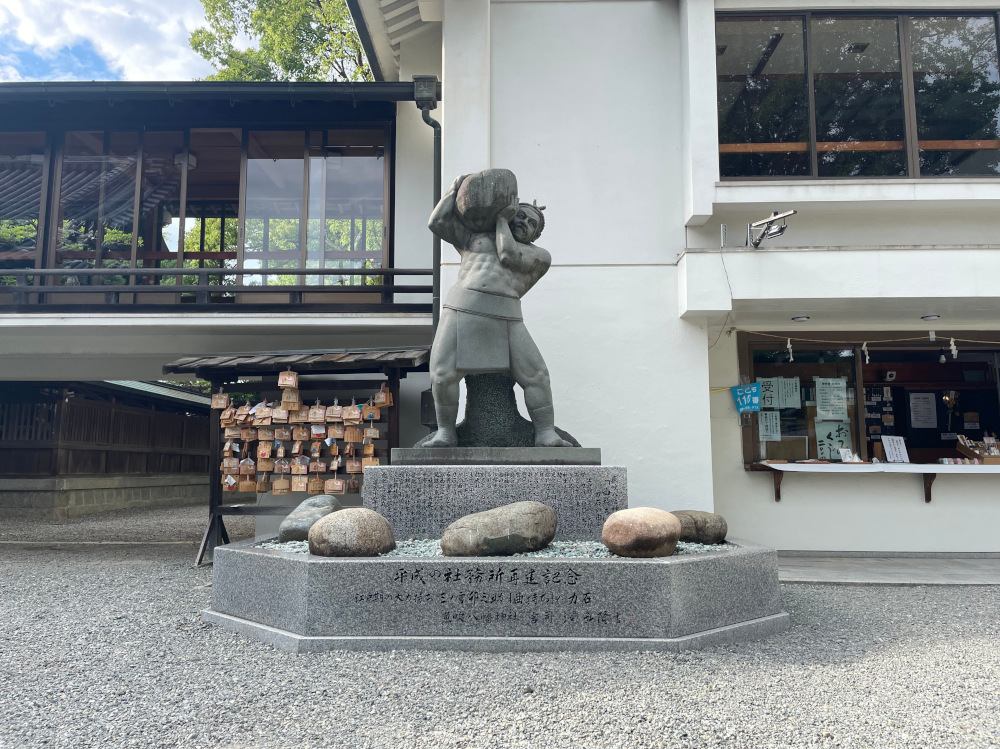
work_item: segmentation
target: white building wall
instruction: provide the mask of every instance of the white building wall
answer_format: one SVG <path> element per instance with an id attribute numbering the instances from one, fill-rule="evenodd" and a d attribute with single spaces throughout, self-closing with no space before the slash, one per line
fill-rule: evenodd
<path id="1" fill-rule="evenodd" d="M 683 188 L 678 165 L 681 155 L 679 11 L 673 2 L 462 2 L 446 1 L 444 27 L 444 181 L 490 166 L 508 168 L 517 173 L 521 197 L 547 206 L 545 233 L 538 242 L 552 252 L 554 266 L 524 301 L 525 320 L 551 370 L 557 423 L 586 445 L 602 447 L 605 463 L 628 466 L 630 504 L 675 509 L 712 509 L 712 492 L 705 322 L 679 319 L 677 257 L 684 247 Z M 445 246 L 442 284 L 447 289 L 457 277 L 458 255 Z M 482 92 L 489 92 L 487 128 L 466 109 L 483 107 Z M 483 66 L 484 33 L 488 50 L 488 66 Z"/>

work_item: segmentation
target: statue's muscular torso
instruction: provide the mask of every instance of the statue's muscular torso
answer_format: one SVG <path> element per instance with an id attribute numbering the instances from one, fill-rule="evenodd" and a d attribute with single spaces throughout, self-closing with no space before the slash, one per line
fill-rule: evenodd
<path id="1" fill-rule="evenodd" d="M 536 254 L 539 261 L 517 269 L 504 265 L 498 255 L 494 233 L 478 233 L 472 235 L 465 248 L 459 249 L 462 259 L 457 284 L 465 288 L 477 291 L 511 297 L 521 298 L 544 274 L 548 266 L 548 252 L 532 245 L 519 244 L 519 248 L 526 254 Z"/>

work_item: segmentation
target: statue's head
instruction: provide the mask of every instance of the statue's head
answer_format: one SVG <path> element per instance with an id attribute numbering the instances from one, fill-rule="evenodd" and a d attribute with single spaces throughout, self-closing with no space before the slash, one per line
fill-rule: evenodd
<path id="1" fill-rule="evenodd" d="M 516 240 L 524 244 L 528 244 L 536 240 L 544 230 L 545 219 L 543 214 L 544 206 L 538 206 L 536 201 L 531 204 L 520 203 L 516 214 L 510 223 L 511 233 Z"/>

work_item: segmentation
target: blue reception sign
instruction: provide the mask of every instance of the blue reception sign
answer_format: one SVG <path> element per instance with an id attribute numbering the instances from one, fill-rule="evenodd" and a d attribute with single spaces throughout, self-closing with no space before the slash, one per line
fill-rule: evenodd
<path id="1" fill-rule="evenodd" d="M 732 387 L 731 392 L 739 414 L 747 412 L 760 412 L 761 387 L 761 383 L 750 383 L 750 384 Z"/>

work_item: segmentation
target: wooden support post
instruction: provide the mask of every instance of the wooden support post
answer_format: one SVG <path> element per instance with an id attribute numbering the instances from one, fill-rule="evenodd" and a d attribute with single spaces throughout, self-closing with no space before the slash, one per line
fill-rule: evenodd
<path id="1" fill-rule="evenodd" d="M 924 497 L 925 503 L 930 503 L 932 499 L 932 490 L 931 488 L 937 476 L 937 473 L 923 473 Z"/>
<path id="2" fill-rule="evenodd" d="M 196 558 L 195 566 L 200 565 L 207 552 L 210 556 L 221 540 L 228 544 L 228 538 L 218 510 L 222 503 L 221 467 L 220 463 L 221 449 L 221 428 L 220 423 L 221 411 L 213 408 L 210 412 L 209 423 L 210 434 L 209 447 L 209 521 Z M 220 380 L 210 379 L 211 392 L 216 392 L 220 384 Z"/>
<path id="3" fill-rule="evenodd" d="M 773 470 L 772 473 L 774 492 L 774 502 L 781 502 L 781 484 L 784 476 L 784 472 L 779 470 Z"/>
<path id="4" fill-rule="evenodd" d="M 393 448 L 400 446 L 399 441 L 400 377 L 398 368 L 394 368 L 387 371 L 388 386 L 394 405 L 388 409 L 387 424 L 387 446 L 389 451 L 389 455 L 386 462 L 391 464 L 391 452 Z"/>

